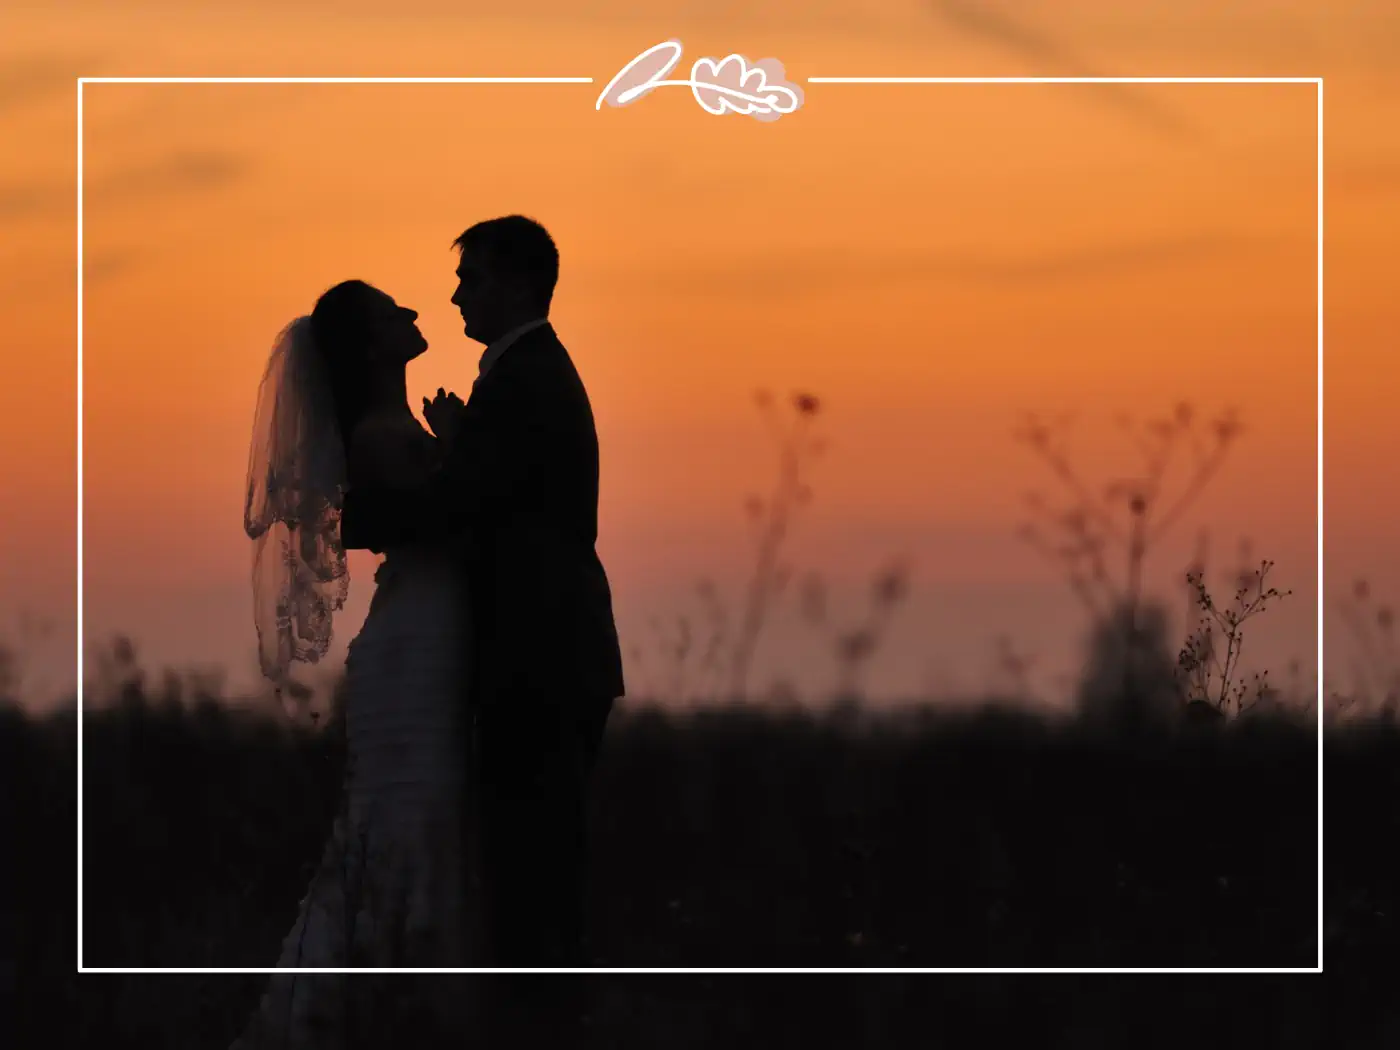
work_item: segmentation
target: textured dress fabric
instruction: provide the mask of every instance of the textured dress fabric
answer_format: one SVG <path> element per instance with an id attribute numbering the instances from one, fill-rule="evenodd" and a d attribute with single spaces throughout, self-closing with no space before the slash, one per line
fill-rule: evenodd
<path id="1" fill-rule="evenodd" d="M 445 552 L 416 548 L 388 551 L 375 577 L 376 591 L 362 631 L 349 647 L 345 682 L 347 770 L 343 803 L 320 863 L 275 965 L 279 968 L 448 967 L 473 965 L 476 933 L 473 851 L 469 807 L 470 748 L 463 688 L 472 654 L 463 651 L 467 611 L 457 567 Z M 356 1033 L 360 975 L 274 974 L 235 1050 L 345 1046 Z"/>

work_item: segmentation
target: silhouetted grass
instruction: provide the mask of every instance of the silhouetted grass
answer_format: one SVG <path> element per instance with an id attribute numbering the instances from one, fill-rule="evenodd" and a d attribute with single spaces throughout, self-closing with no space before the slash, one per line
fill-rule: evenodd
<path id="1" fill-rule="evenodd" d="M 1316 958 L 1316 741 L 1313 727 L 1261 718 L 1203 729 L 1122 737 L 1006 712 L 948 715 L 921 708 L 884 716 L 845 707 L 823 715 L 732 708 L 675 716 L 624 707 L 611 725 L 595 797 L 594 960 L 612 966 L 1311 966 Z M 84 961 L 87 966 L 270 966 L 323 845 L 341 789 L 343 746 L 337 723 L 317 734 L 202 699 L 150 699 L 133 687 L 118 705 L 89 713 L 85 724 Z M 75 948 L 75 719 L 70 713 L 40 721 L 7 707 L 0 716 L 9 826 L 22 858 L 8 916 L 18 999 L 67 1031 L 61 1045 L 223 1046 L 242 1025 L 265 976 L 151 977 L 88 975 L 40 987 L 43 977 L 71 973 Z M 1376 725 L 1338 727 L 1328 741 L 1328 964 L 1378 953 L 1393 922 L 1395 817 L 1373 809 L 1400 786 L 1396 731 Z M 622 994 L 613 982 L 599 988 L 603 1043 L 701 1045 L 669 1030 L 688 1009 L 676 989 Z M 757 1031 L 774 1022 L 769 1007 L 747 1007 Z M 841 1023 L 884 1025 L 862 1008 Z"/>

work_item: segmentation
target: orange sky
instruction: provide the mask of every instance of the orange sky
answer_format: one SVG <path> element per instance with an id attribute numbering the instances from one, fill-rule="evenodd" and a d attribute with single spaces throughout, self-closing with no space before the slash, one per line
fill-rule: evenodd
<path id="1" fill-rule="evenodd" d="M 1274 663 L 1312 655 L 1315 626 L 1315 110 L 1311 86 L 844 86 L 802 83 L 811 75 L 1324 75 L 1327 79 L 1327 509 L 1329 577 L 1340 585 L 1363 572 L 1396 594 L 1400 580 L 1385 564 L 1399 504 L 1383 468 L 1399 449 L 1389 415 L 1399 315 L 1388 252 L 1400 218 L 1400 151 L 1387 131 L 1400 119 L 1400 18 L 1376 5 L 1344 15 L 1321 4 L 1261 4 L 1054 2 L 991 5 L 995 20 L 967 21 L 956 3 L 880 1 L 859 19 L 796 3 L 757 16 L 697 5 L 606 5 L 583 22 L 558 0 L 512 4 L 510 18 L 476 19 L 441 1 L 339 5 L 309 1 L 220 8 L 192 3 L 10 5 L 0 19 L 0 130 L 15 143 L 0 163 L 0 274 L 11 338 L 3 414 L 5 613 L 54 617 L 59 660 L 71 645 L 74 611 L 74 75 L 591 75 L 594 85 L 428 86 L 91 86 L 86 90 L 86 626 L 91 636 L 129 629 L 158 660 L 243 663 L 252 651 L 240 502 L 253 394 L 273 336 L 335 280 L 361 275 L 418 309 L 432 349 L 410 369 L 410 398 L 441 385 L 467 390 L 480 348 L 463 340 L 451 303 L 453 236 L 481 216 L 524 210 L 552 228 L 564 257 L 553 319 L 590 385 L 604 450 L 603 554 L 614 581 L 626 645 L 651 648 L 647 617 L 678 613 L 698 575 L 738 579 L 747 549 L 740 501 L 773 472 L 752 390 L 806 388 L 824 397 L 832 452 L 812 476 L 818 499 L 795 535 L 794 563 L 858 583 L 888 555 L 915 557 L 915 595 L 874 684 L 908 693 L 934 673 L 985 682 L 994 635 L 1010 632 L 1051 674 L 1067 667 L 1082 622 L 1053 571 L 1014 538 L 1022 493 L 1045 479 L 1011 435 L 1021 409 L 1079 412 L 1081 461 L 1098 477 L 1116 468 L 1113 415 L 1162 413 L 1184 397 L 1209 412 L 1237 405 L 1249 430 L 1207 498 L 1158 558 L 1158 580 L 1177 572 L 1198 528 L 1209 527 L 1222 558 L 1246 535 L 1296 597 L 1254 636 Z M 685 41 L 683 68 L 700 55 L 777 55 L 806 92 L 805 108 L 775 124 L 704 114 L 685 90 L 668 88 L 625 109 L 594 112 L 596 92 L 635 53 L 670 35 Z M 816 642 L 780 622 L 764 677 L 793 672 Z M 356 595 L 339 631 L 343 645 L 362 617 L 368 566 L 356 562 Z"/>

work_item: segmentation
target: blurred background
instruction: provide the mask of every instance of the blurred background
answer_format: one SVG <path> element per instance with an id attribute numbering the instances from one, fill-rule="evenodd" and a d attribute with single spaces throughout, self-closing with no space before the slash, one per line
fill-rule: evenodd
<path id="1" fill-rule="evenodd" d="M 1388 820 L 1361 803 L 1393 792 L 1398 661 L 1392 640 L 1394 487 L 1392 243 L 1400 220 L 1400 15 L 1379 4 L 913 0 L 852 4 L 569 4 L 524 0 L 500 10 L 432 0 L 102 4 L 8 3 L 0 26 L 0 222 L 0 282 L 11 332 L 0 422 L 4 745 L 33 805 L 10 802 L 6 819 L 48 849 L 26 870 L 17 957 L 72 967 L 72 791 L 76 606 L 76 86 L 82 76 L 593 76 L 586 85 L 90 85 L 85 92 L 84 367 L 87 965 L 261 965 L 289 923 L 340 788 L 337 667 L 367 608 L 374 559 L 352 556 L 352 598 L 293 718 L 272 708 L 256 675 L 241 500 L 255 387 L 277 332 L 335 281 L 358 275 L 418 310 L 432 349 L 410 367 L 410 397 L 471 384 L 480 348 L 463 340 L 451 303 L 454 236 L 479 217 L 520 211 L 546 223 L 563 254 L 553 320 L 589 385 L 604 453 L 600 552 L 612 579 L 630 686 L 599 775 L 600 962 L 623 965 L 1312 965 L 1321 933 L 1333 959 L 1378 958 L 1390 938 L 1394 879 L 1378 851 Z M 601 86 L 640 50 L 674 36 L 696 57 L 777 56 L 806 93 L 805 107 L 773 124 L 705 114 L 685 89 L 664 89 L 624 109 L 592 108 Z M 806 84 L 806 77 L 864 75 L 1320 75 L 1326 77 L 1326 589 L 1318 594 L 1316 112 L 1312 85 L 895 86 Z M 137 1034 L 149 1045 L 227 1042 L 260 982 L 200 980 L 192 996 L 122 977 L 69 1014 L 73 1040 Z M 613 1039 L 717 1039 L 725 1026 L 670 1001 L 616 994 L 605 1009 Z M 1320 684 L 1329 718 L 1327 923 L 1317 929 L 1315 718 Z M 1202 598 L 1191 572 L 1225 610 L 1243 585 L 1261 595 L 1238 653 L 1224 624 L 1201 635 Z M 850 1031 L 878 1039 L 910 1001 L 888 984 L 851 1007 Z M 1278 1040 L 1306 1038 L 1317 1018 L 1300 999 L 1276 1014 Z M 1112 1013 L 1066 1022 L 1067 1046 L 1120 1030 Z M 755 1006 L 726 1015 L 759 1030 L 779 1019 Z"/>

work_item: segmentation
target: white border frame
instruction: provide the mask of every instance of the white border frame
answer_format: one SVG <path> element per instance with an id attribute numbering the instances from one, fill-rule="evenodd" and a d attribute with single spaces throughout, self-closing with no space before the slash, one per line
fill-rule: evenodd
<path id="1" fill-rule="evenodd" d="M 847 84 L 1313 84 L 1316 90 L 1317 172 L 1316 220 L 1317 232 L 1317 699 L 1317 963 L 1315 967 L 1125 967 L 835 968 L 677 967 L 526 968 L 510 970 L 483 968 L 408 968 L 84 967 L 82 962 L 83 906 L 83 780 L 84 565 L 83 384 L 84 89 L 86 84 L 312 84 L 526 84 L 592 84 L 592 77 L 77 77 L 77 574 L 78 830 L 77 973 L 157 974 L 166 973 L 536 973 L 1070 973 L 1323 973 L 1324 912 L 1323 907 L 1323 773 L 1324 706 L 1323 669 L 1324 508 L 1323 504 L 1324 220 L 1324 78 L 1318 77 L 807 77 L 806 83 Z"/>

